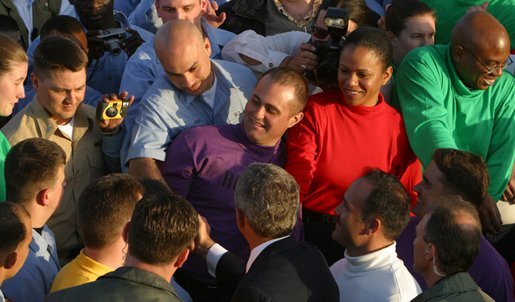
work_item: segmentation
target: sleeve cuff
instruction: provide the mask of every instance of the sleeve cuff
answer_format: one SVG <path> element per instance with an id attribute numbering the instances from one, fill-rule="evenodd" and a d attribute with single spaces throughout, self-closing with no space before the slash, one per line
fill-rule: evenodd
<path id="1" fill-rule="evenodd" d="M 219 261 L 224 254 L 228 252 L 225 248 L 220 245 L 216 243 L 209 249 L 206 259 L 206 260 L 208 271 L 208 273 L 212 276 L 216 278 L 216 268 Z"/>

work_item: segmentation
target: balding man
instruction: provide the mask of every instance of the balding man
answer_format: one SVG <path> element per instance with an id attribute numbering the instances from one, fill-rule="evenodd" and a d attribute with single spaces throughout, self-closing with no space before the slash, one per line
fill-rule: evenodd
<path id="1" fill-rule="evenodd" d="M 479 155 L 485 159 L 490 175 L 489 195 L 496 201 L 503 195 L 510 177 L 515 157 L 515 82 L 512 75 L 502 72 L 509 63 L 510 40 L 506 29 L 489 13 L 477 11 L 464 16 L 455 26 L 450 44 L 424 47 L 413 51 L 405 57 L 399 68 L 396 83 L 395 97 L 401 108 L 411 146 L 423 164 L 427 166 L 431 160 L 431 154 L 438 148 L 450 148 L 469 151 Z M 485 231 L 490 234 L 496 229 L 496 225 L 484 225 Z M 515 211 L 515 206 L 510 206 L 509 211 Z"/>
<path id="2" fill-rule="evenodd" d="M 431 206 L 416 228 L 416 237 L 413 242 L 414 250 L 414 269 L 424 277 L 429 288 L 411 301 L 417 302 L 428 301 L 494 301 L 478 287 L 467 271 L 478 253 L 480 245 L 481 231 L 481 225 L 476 210 L 471 204 L 458 199 L 451 199 L 441 204 Z"/>
<path id="3" fill-rule="evenodd" d="M 171 141 L 183 130 L 197 125 L 218 124 L 236 124 L 240 121 L 247 99 L 252 93 L 256 80 L 252 72 L 246 67 L 233 63 L 221 61 L 210 60 L 211 47 L 208 39 L 202 36 L 201 32 L 191 22 L 184 20 L 169 21 L 158 31 L 155 41 L 155 47 L 157 55 L 165 71 L 153 84 L 142 100 L 135 118 L 131 136 L 127 137 L 130 141 L 126 163 L 129 163 L 129 173 L 142 178 L 163 179 L 156 162 L 165 160 L 166 150 Z"/>

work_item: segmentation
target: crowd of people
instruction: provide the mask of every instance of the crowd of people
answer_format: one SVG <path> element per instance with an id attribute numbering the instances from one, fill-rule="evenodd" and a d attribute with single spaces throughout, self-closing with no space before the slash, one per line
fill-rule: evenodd
<path id="1" fill-rule="evenodd" d="M 515 4 L 514 0 L 468 1 L 422 0 L 43 0 L 0 0 L 0 302 L 85 301 L 515 301 L 515 63 Z"/>

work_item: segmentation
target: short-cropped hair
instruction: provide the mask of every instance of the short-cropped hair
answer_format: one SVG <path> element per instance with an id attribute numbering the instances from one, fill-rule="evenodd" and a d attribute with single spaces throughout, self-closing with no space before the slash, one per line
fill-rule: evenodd
<path id="1" fill-rule="evenodd" d="M 86 68 L 88 62 L 88 58 L 86 54 L 77 43 L 75 43 L 71 40 L 67 38 L 59 36 L 54 36 L 52 37 L 48 37 L 42 41 L 37 47 L 34 56 L 34 73 L 39 77 L 47 77 L 51 72 L 68 70 L 74 72 L 78 72 Z"/>
<path id="2" fill-rule="evenodd" d="M 144 263 L 155 265 L 162 265 L 171 263 L 193 240 L 197 234 L 199 225 L 198 214 L 191 204 L 184 198 L 176 194 L 165 194 L 161 196 L 153 194 L 146 195 L 137 204 L 133 213 L 130 225 L 128 239 L 129 253 Z"/>
<path id="3" fill-rule="evenodd" d="M 364 203 L 362 213 L 364 220 L 375 218 L 381 220 L 383 227 L 383 232 L 385 237 L 391 240 L 395 240 L 405 228 L 409 220 L 409 215 L 410 197 L 403 186 L 398 179 L 394 176 L 377 169 L 368 169 L 365 173 L 363 177 L 374 187 L 368 198 Z"/>
<path id="4" fill-rule="evenodd" d="M 28 232 L 30 235 L 30 230 L 27 229 L 23 220 L 30 220 L 30 214 L 21 206 L 11 202 L 6 201 L 0 203 L 0 255 L 5 255 L 15 250 L 20 243 L 24 240 Z"/>
<path id="5" fill-rule="evenodd" d="M 432 9 L 423 2 L 418 0 L 393 0 L 388 8 L 385 13 L 385 27 L 387 31 L 391 31 L 394 35 L 398 37 L 403 30 L 406 29 L 406 24 L 408 20 L 413 17 L 428 15 L 432 16 L 436 21 L 436 16 L 434 10 Z"/>
<path id="6" fill-rule="evenodd" d="M 45 22 L 41 28 L 40 39 L 43 40 L 51 35 L 56 32 L 61 33 L 67 35 L 71 35 L 83 32 L 85 32 L 79 20 L 70 16 L 64 15 L 58 15 L 49 19 Z"/>
<path id="7" fill-rule="evenodd" d="M 66 165 L 66 155 L 63 149 L 54 142 L 41 138 L 31 138 L 22 141 L 13 146 L 6 156 L 5 163 L 5 168 L 7 195 L 8 200 L 21 204 L 25 204 L 33 200 L 39 191 L 48 188 L 53 187 L 57 180 L 59 167 Z"/>
<path id="8" fill-rule="evenodd" d="M 308 85 L 306 79 L 300 74 L 294 70 L 290 68 L 286 67 L 278 67 L 267 70 L 262 76 L 261 79 L 267 76 L 274 82 L 282 86 L 290 86 L 294 88 L 294 92 L 295 98 L 292 102 L 291 106 L 292 110 L 291 115 L 292 116 L 303 110 L 307 102 L 309 96 Z"/>
<path id="9" fill-rule="evenodd" d="M 113 243 L 121 236 L 125 224 L 130 221 L 135 205 L 143 195 L 144 191 L 143 186 L 133 177 L 127 174 L 109 174 L 95 181 L 88 186 L 81 195 L 78 202 L 78 220 L 80 232 L 86 246 L 94 248 L 101 248 Z"/>
<path id="10" fill-rule="evenodd" d="M 430 205 L 426 215 L 430 215 L 425 230 L 424 240 L 428 243 L 433 244 L 436 248 L 436 263 L 438 270 L 442 273 L 447 275 L 459 272 L 467 271 L 470 267 L 479 251 L 481 236 L 481 225 L 475 207 L 455 196 L 454 200 L 448 200 Z M 462 224 L 460 218 L 463 214 L 472 218 L 473 224 Z"/>
<path id="11" fill-rule="evenodd" d="M 259 163 L 255 163 L 250 165 L 238 179 L 235 191 L 235 202 L 236 208 L 240 210 L 247 219 L 252 229 L 259 235 L 264 237 L 277 238 L 290 234 L 296 224 L 299 205 L 299 187 L 294 178 L 283 169 L 272 164 Z"/>
<path id="12" fill-rule="evenodd" d="M 342 50 L 350 46 L 358 47 L 362 47 L 373 51 L 379 60 L 383 65 L 385 69 L 392 65 L 393 49 L 391 42 L 383 30 L 376 28 L 367 26 L 363 26 L 358 28 L 348 35 L 343 45 Z"/>
<path id="13" fill-rule="evenodd" d="M 453 186 L 459 192 L 452 192 L 462 195 L 464 199 L 471 202 L 476 206 L 481 205 L 488 192 L 489 178 L 487 166 L 481 157 L 469 152 L 453 149 L 437 149 L 433 154 L 433 159 L 441 172 L 445 175 L 445 180 Z"/>

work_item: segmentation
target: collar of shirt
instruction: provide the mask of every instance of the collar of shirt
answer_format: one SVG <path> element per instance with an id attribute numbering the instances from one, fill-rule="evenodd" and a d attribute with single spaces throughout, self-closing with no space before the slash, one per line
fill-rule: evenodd
<path id="1" fill-rule="evenodd" d="M 1 289 L 0 290 L 0 302 L 5 302 L 5 298 Z"/>
<path id="2" fill-rule="evenodd" d="M 290 236 L 289 235 L 282 237 L 273 239 L 265 242 L 255 247 L 250 253 L 249 259 L 248 259 L 246 267 L 246 272 L 247 274 L 249 270 L 253 263 L 263 250 L 265 249 L 272 244 L 278 241 L 286 238 Z"/>
<path id="3" fill-rule="evenodd" d="M 302 19 L 303 20 L 298 20 L 286 10 L 284 6 L 280 0 L 274 0 L 274 4 L 276 5 L 278 11 L 299 27 L 303 27 L 307 26 L 312 19 L 316 17 L 318 10 L 318 9 L 322 2 L 322 0 L 313 0 L 311 3 L 311 8 L 307 13 Z"/>
<path id="4" fill-rule="evenodd" d="M 37 257 L 43 258 L 47 261 L 50 261 L 50 258 L 52 258 L 52 254 L 55 249 L 55 242 L 51 233 L 47 225 L 44 225 L 41 235 L 33 229 L 32 232 L 32 242 L 30 243 L 30 247 L 33 251 Z"/>

